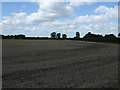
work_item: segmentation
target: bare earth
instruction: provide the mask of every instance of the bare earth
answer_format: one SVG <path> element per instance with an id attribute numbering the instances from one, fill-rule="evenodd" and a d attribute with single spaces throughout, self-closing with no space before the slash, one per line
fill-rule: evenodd
<path id="1" fill-rule="evenodd" d="M 1 86 L 4 88 L 107 88 L 105 87 L 112 88 L 117 88 L 118 86 L 118 45 L 116 44 L 112 44 L 98 43 L 92 42 L 72 41 L 64 40 L 60 41 L 52 40 L 3 40 L 3 44 L 2 50 L 3 48 L 2 56 L 3 54 L 2 61 L 2 71 L 3 69 L 2 77 L 3 75 L 2 81 L 3 85 Z"/>

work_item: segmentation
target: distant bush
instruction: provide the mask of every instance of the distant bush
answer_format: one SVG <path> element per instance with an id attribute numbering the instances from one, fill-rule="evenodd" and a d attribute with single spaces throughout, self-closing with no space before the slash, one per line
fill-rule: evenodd
<path id="1" fill-rule="evenodd" d="M 113 34 L 105 35 L 104 37 L 101 35 L 91 34 L 91 32 L 90 32 L 84 36 L 83 39 L 83 40 L 88 41 L 102 42 L 107 42 L 118 43 L 118 38 Z"/>

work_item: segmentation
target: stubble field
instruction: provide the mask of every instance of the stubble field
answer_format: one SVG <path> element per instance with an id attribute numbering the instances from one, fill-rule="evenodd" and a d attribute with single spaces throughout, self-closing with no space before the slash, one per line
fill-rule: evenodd
<path id="1" fill-rule="evenodd" d="M 107 88 L 114 88 L 118 87 L 118 45 L 116 44 L 101 43 L 89 42 L 61 40 L 3 40 L 2 42 L 3 44 L 2 49 L 2 87 L 5 88 Z"/>

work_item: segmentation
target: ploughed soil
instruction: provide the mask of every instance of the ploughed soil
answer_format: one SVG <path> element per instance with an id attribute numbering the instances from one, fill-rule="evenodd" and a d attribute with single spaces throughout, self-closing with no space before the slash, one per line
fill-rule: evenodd
<path id="1" fill-rule="evenodd" d="M 101 43 L 91 42 L 78 41 L 66 40 L 3 40 L 2 43 L 2 87 L 5 88 L 117 88 L 118 86 L 118 44 Z"/>

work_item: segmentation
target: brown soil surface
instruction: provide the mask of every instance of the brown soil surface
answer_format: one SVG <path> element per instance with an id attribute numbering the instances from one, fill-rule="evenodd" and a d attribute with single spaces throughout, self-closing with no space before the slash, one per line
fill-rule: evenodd
<path id="1" fill-rule="evenodd" d="M 2 53 L 2 72 L 3 70 L 2 77 L 2 83 L 3 88 L 114 88 L 118 87 L 118 45 L 116 44 L 101 43 L 89 42 L 61 40 L 3 40 Z"/>

